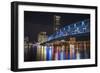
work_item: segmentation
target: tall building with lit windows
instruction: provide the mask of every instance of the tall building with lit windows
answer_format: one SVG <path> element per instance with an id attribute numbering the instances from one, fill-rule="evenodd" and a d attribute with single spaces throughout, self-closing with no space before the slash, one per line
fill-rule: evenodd
<path id="1" fill-rule="evenodd" d="M 40 32 L 38 35 L 38 42 L 41 43 L 46 42 L 47 41 L 47 37 L 46 32 Z"/>
<path id="2" fill-rule="evenodd" d="M 61 17 L 57 15 L 54 15 L 54 31 L 57 31 L 60 27 L 61 23 L 60 25 L 60 21 Z"/>

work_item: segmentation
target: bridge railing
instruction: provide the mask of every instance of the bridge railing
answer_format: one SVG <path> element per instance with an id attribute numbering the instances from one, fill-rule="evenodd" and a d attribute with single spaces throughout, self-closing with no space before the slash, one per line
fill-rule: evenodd
<path id="1" fill-rule="evenodd" d="M 72 35 L 85 33 L 90 32 L 90 20 L 88 19 L 81 21 L 68 25 L 65 26 L 61 28 L 60 29 L 49 36 L 48 37 L 47 41 L 48 41 L 59 38 L 60 37 Z"/>

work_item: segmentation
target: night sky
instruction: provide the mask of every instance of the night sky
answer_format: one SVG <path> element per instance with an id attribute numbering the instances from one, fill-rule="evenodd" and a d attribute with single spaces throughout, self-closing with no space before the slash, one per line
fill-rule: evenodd
<path id="1" fill-rule="evenodd" d="M 37 42 L 38 39 L 37 38 L 39 32 L 47 32 L 47 35 L 49 35 L 53 33 L 54 18 L 54 14 L 55 15 L 61 16 L 60 23 L 62 26 L 72 24 L 70 23 L 74 23 L 78 21 L 90 18 L 90 15 L 88 14 L 79 14 L 65 13 L 58 13 L 44 12 L 38 12 L 24 11 L 24 37 L 28 37 L 27 36 L 29 37 L 29 41 L 33 43 L 36 42 Z"/>

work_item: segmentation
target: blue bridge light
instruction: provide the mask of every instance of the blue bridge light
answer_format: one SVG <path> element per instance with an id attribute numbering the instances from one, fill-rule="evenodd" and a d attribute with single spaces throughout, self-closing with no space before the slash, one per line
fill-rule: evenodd
<path id="1" fill-rule="evenodd" d="M 80 21 L 69 25 L 67 25 L 61 28 L 49 36 L 48 35 L 48 40 L 46 41 L 48 41 L 59 38 L 60 37 L 67 36 L 65 37 L 73 35 L 81 34 L 85 33 L 90 32 L 90 24 L 89 19 L 85 19 L 87 20 Z"/>

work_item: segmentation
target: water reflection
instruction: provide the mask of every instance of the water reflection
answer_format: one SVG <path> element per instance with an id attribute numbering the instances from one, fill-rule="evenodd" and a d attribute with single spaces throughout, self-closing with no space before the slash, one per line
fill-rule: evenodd
<path id="1" fill-rule="evenodd" d="M 24 56 L 26 62 L 27 61 L 44 61 L 59 60 L 69 60 L 84 59 L 89 59 L 90 57 L 90 45 L 89 41 L 81 41 L 77 42 L 73 44 L 69 42 L 70 43 L 64 44 L 60 44 L 54 45 L 56 44 L 50 45 L 43 45 L 45 46 L 41 45 L 37 44 L 38 45 L 33 45 L 31 48 L 25 49 L 25 53 L 24 51 L 25 57 Z"/>

